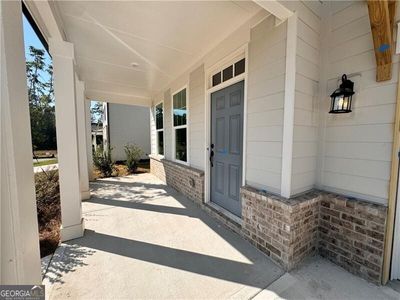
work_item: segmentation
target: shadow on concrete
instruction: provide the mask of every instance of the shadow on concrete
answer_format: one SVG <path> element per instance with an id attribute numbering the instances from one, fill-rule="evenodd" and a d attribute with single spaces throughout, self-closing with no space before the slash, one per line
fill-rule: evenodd
<path id="1" fill-rule="evenodd" d="M 281 276 L 282 271 L 271 263 L 271 269 L 260 270 L 252 263 L 244 263 L 223 258 L 206 255 L 189 251 L 162 246 L 141 241 L 132 240 L 100 233 L 90 230 L 85 230 L 85 237 L 66 243 L 74 247 L 82 247 L 94 249 L 111 253 L 156 264 L 170 267 L 211 277 L 256 287 L 263 288 Z"/>
<path id="2" fill-rule="evenodd" d="M 150 211 L 160 213 L 174 214 L 177 215 L 193 217 L 197 217 L 199 216 L 188 213 L 187 209 L 185 208 L 166 206 L 146 203 L 142 202 L 124 201 L 112 199 L 102 198 L 92 198 L 85 202 L 91 203 L 111 206 L 112 207 L 120 207 L 133 209 Z"/>
<path id="3" fill-rule="evenodd" d="M 62 244 L 56 251 L 53 255 L 47 269 L 43 279 L 51 284 L 56 283 L 65 283 L 62 279 L 63 275 L 68 273 L 73 272 L 79 267 L 89 266 L 84 261 L 88 256 L 92 255 L 97 251 L 90 249 L 84 248 L 78 245 L 70 244 Z"/>
<path id="4" fill-rule="evenodd" d="M 199 219 L 223 239 L 227 243 L 233 247 L 245 257 L 245 262 L 229 259 L 229 257 L 218 257 L 201 253 L 125 238 L 86 229 L 84 237 L 64 243 L 65 253 L 59 257 L 60 262 L 53 263 L 48 271 L 51 282 L 62 282 L 62 274 L 72 272 L 78 267 L 85 267 L 84 259 L 97 251 L 101 251 L 152 263 L 202 275 L 258 288 L 263 288 L 280 277 L 284 272 L 270 260 L 242 238 L 217 222 L 205 212 L 196 204 L 170 187 L 162 184 L 156 184 L 146 181 L 126 182 L 110 180 L 103 180 L 91 185 L 93 197 L 85 202 L 103 205 L 109 209 L 114 207 L 155 212 L 162 214 L 171 214 Z M 150 200 L 164 197 L 172 197 L 180 207 L 152 204 Z M 196 233 L 194 227 L 194 232 L 188 232 L 196 243 Z M 203 243 L 208 240 L 203 236 L 198 240 Z"/>

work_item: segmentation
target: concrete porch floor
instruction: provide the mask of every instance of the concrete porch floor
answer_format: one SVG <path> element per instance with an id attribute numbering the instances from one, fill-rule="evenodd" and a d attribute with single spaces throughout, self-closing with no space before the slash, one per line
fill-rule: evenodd
<path id="1" fill-rule="evenodd" d="M 378 287 L 350 274 L 342 269 L 319 257 L 309 258 L 299 269 L 286 274 L 266 256 L 237 235 L 218 223 L 184 196 L 170 188 L 149 173 L 119 178 L 112 178 L 100 180 L 91 184 L 91 199 L 83 203 L 83 212 L 86 224 L 85 236 L 62 244 L 57 250 L 48 266 L 44 281 L 48 298 L 53 299 L 108 299 L 113 298 L 190 299 L 220 299 L 224 298 L 261 299 L 400 299 L 400 294 L 387 287 Z"/>

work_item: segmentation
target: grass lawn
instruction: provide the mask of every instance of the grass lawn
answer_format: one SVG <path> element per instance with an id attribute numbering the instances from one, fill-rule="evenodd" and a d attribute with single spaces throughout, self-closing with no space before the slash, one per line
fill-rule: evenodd
<path id="1" fill-rule="evenodd" d="M 58 162 L 57 158 L 54 159 L 52 159 L 36 162 L 34 162 L 33 166 L 35 167 L 39 166 L 43 166 L 53 164 L 59 163 Z"/>

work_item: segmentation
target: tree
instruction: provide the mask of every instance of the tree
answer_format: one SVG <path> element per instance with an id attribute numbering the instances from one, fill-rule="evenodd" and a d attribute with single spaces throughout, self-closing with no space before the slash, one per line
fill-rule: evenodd
<path id="1" fill-rule="evenodd" d="M 103 103 L 101 102 L 96 101 L 92 107 L 91 105 L 91 119 L 92 123 L 97 123 L 97 125 L 100 125 L 102 121 L 104 111 L 103 110 Z"/>
<path id="2" fill-rule="evenodd" d="M 31 124 L 32 144 L 34 150 L 53 150 L 57 148 L 56 139 L 55 114 L 54 103 L 53 76 L 53 72 L 52 65 L 46 63 L 45 56 L 45 50 L 29 46 L 29 54 L 31 59 L 26 62 L 26 70 Z"/>

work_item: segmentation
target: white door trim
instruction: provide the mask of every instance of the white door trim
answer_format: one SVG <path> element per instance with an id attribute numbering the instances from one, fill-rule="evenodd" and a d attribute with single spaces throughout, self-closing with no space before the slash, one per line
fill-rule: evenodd
<path id="1" fill-rule="evenodd" d="M 209 156 L 209 148 L 211 137 L 211 94 L 241 81 L 244 81 L 244 98 L 243 121 L 243 140 L 242 163 L 242 184 L 244 187 L 246 180 L 246 174 L 247 130 L 247 101 L 248 79 L 248 43 L 233 53 L 236 57 L 238 52 L 244 53 L 245 63 L 245 72 L 214 87 L 209 88 L 210 77 L 213 74 L 211 70 L 215 70 L 215 65 L 205 73 L 205 88 L 206 92 L 205 99 L 205 139 L 206 143 L 205 160 L 205 180 L 204 184 L 205 192 L 205 197 L 204 199 L 205 203 L 210 203 L 210 184 L 211 174 Z"/>

